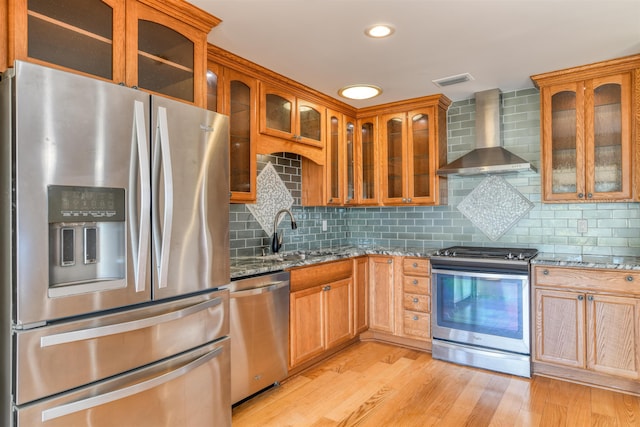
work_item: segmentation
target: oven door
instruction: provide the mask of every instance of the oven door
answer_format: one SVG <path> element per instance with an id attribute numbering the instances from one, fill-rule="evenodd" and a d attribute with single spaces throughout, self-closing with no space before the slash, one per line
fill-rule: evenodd
<path id="1" fill-rule="evenodd" d="M 432 311 L 432 331 L 434 339 L 438 339 L 475 346 L 523 354 L 530 355 L 530 325 L 529 304 L 530 298 L 528 274 L 493 272 L 459 271 L 435 268 L 432 272 L 434 309 Z"/>

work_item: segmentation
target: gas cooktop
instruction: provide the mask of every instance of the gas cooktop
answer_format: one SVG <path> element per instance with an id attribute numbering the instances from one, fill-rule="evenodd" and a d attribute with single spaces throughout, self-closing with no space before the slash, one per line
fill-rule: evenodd
<path id="1" fill-rule="evenodd" d="M 514 261 L 522 261 L 527 262 L 537 255 L 538 249 L 522 248 L 505 248 L 485 247 L 463 246 L 454 246 L 437 250 L 434 257 L 461 258 L 472 259 L 497 260 Z"/>

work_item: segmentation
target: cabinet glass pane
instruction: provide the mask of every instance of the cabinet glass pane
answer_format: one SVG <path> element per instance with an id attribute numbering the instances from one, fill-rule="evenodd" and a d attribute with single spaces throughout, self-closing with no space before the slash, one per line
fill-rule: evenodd
<path id="1" fill-rule="evenodd" d="M 113 10 L 110 6 L 99 0 L 28 0 L 28 56 L 37 59 L 107 79 L 113 79 Z"/>
<path id="2" fill-rule="evenodd" d="M 363 123 L 361 128 L 362 154 L 362 174 L 361 178 L 362 184 L 362 190 L 361 199 L 374 199 L 376 192 L 374 174 L 376 165 L 374 163 L 374 144 L 375 140 L 374 131 L 375 131 L 373 123 Z"/>
<path id="3" fill-rule="evenodd" d="M 430 196 L 430 185 L 429 150 L 429 116 L 424 114 L 417 114 L 410 118 L 412 125 L 413 159 L 413 169 L 414 191 L 413 195 L 416 197 L 426 197 Z"/>
<path id="4" fill-rule="evenodd" d="M 211 111 L 217 112 L 218 96 L 218 78 L 217 74 L 210 70 L 207 70 L 206 76 L 207 82 L 207 109 Z"/>
<path id="5" fill-rule="evenodd" d="M 266 127 L 272 129 L 290 133 L 292 132 L 291 121 L 291 117 L 292 103 L 286 99 L 274 94 L 266 94 Z"/>
<path id="6" fill-rule="evenodd" d="M 251 93 L 250 87 L 239 81 L 230 81 L 230 187 L 231 191 L 240 192 L 250 192 L 251 154 L 250 146 L 251 142 L 251 105 L 250 101 Z"/>
<path id="7" fill-rule="evenodd" d="M 594 92 L 594 130 L 595 192 L 615 192 L 622 191 L 622 171 L 620 165 L 622 165 L 622 142 L 621 88 L 619 84 L 605 84 L 596 88 Z"/>
<path id="8" fill-rule="evenodd" d="M 339 185 L 339 159 L 340 155 L 339 150 L 339 119 L 333 115 L 330 119 L 330 133 L 329 137 L 330 155 L 330 198 L 339 198 L 340 194 Z"/>
<path id="9" fill-rule="evenodd" d="M 346 197 L 347 201 L 353 200 L 355 195 L 354 192 L 354 174 L 354 132 L 355 126 L 353 122 L 346 121 L 346 138 L 347 160 L 346 169 L 347 167 L 347 192 Z"/>
<path id="10" fill-rule="evenodd" d="M 308 106 L 300 106 L 299 111 L 299 119 L 300 135 L 301 137 L 311 139 L 317 141 L 321 141 L 321 134 L 322 118 L 320 112 Z"/>
<path id="11" fill-rule="evenodd" d="M 142 88 L 177 98 L 193 102 L 194 98 L 194 43 L 183 35 L 165 26 L 147 20 L 138 20 L 138 86 Z"/>
<path id="12" fill-rule="evenodd" d="M 576 157 L 576 96 L 575 92 L 569 91 L 564 91 L 556 93 L 552 97 L 552 130 L 552 193 L 573 193 L 577 192 Z"/>
<path id="13" fill-rule="evenodd" d="M 386 121 L 387 153 L 386 151 L 387 161 L 387 189 L 389 198 L 402 198 L 402 185 L 403 163 L 402 158 L 403 120 L 398 118 L 394 118 Z"/>

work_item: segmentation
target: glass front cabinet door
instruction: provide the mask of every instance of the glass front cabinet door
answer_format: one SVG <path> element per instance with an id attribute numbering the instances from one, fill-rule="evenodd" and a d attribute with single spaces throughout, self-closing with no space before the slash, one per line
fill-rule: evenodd
<path id="1" fill-rule="evenodd" d="M 382 203 L 392 205 L 423 204 L 432 204 L 436 203 L 435 192 L 435 158 L 436 142 L 435 127 L 433 123 L 434 111 L 432 107 L 428 107 L 406 113 L 399 113 L 383 115 L 381 121 L 382 173 Z"/>
<path id="2" fill-rule="evenodd" d="M 579 67 L 531 76 L 541 92 L 542 145 L 541 150 L 543 201 L 548 202 L 595 202 L 632 201 L 634 197 L 634 179 L 640 180 L 637 170 L 638 157 L 634 152 L 633 129 L 639 125 L 636 111 L 640 103 L 640 98 L 636 94 L 640 93 L 640 54 Z"/>
<path id="3" fill-rule="evenodd" d="M 631 163 L 631 110 L 630 74 L 626 73 L 573 83 L 555 85 L 543 90 L 543 104 L 549 110 L 543 121 L 543 144 L 542 148 L 544 175 L 544 195 L 546 201 L 569 201 L 626 200 L 632 197 Z"/>
<path id="4" fill-rule="evenodd" d="M 325 140 L 325 108 L 319 105 L 299 98 L 283 89 L 266 84 L 261 84 L 260 127 L 260 133 L 273 136 L 293 142 L 306 144 L 323 148 Z"/>
<path id="5" fill-rule="evenodd" d="M 359 131 L 357 135 L 356 156 L 356 204 L 361 205 L 374 205 L 379 203 L 379 180 L 378 176 L 379 170 L 379 156 L 377 144 L 378 138 L 378 116 L 358 119 L 358 125 Z"/>
<path id="6" fill-rule="evenodd" d="M 8 38 L 14 42 L 15 59 L 39 63 L 117 82 L 125 82 L 125 63 L 123 53 L 125 49 L 125 35 L 123 30 L 125 19 L 125 0 L 17 0 L 9 2 L 9 14 L 14 20 L 14 36 Z"/>
<path id="7" fill-rule="evenodd" d="M 256 201 L 256 150 L 257 128 L 257 89 L 258 84 L 256 79 L 226 68 L 224 72 L 226 88 L 225 93 L 225 111 L 230 117 L 230 179 L 231 201 L 244 203 Z"/>

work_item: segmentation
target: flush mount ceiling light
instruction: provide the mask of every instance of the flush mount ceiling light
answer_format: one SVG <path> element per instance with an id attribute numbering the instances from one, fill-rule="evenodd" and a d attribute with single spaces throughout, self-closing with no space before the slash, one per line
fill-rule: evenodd
<path id="1" fill-rule="evenodd" d="M 386 24 L 377 24 L 372 26 L 365 29 L 365 34 L 370 37 L 375 38 L 382 38 L 387 37 L 394 33 L 394 28 Z"/>
<path id="2" fill-rule="evenodd" d="M 350 99 L 360 100 L 372 98 L 382 93 L 382 89 L 378 87 L 373 85 L 363 84 L 354 85 L 346 86 L 339 90 L 338 93 L 341 96 Z"/>

